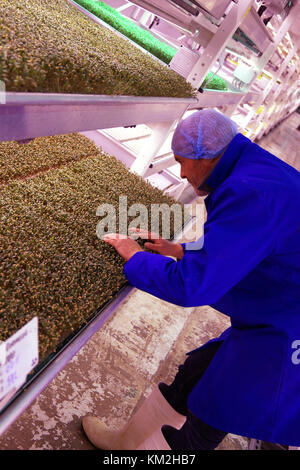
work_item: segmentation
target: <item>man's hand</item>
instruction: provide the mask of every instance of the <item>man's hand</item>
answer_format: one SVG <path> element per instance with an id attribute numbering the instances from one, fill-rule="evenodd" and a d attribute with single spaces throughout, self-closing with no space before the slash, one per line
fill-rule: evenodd
<path id="1" fill-rule="evenodd" d="M 127 236 L 122 234 L 111 233 L 104 236 L 102 240 L 113 246 L 123 258 L 127 261 L 136 253 L 143 250 L 136 241 L 131 238 Z"/>
<path id="2" fill-rule="evenodd" d="M 140 238 L 144 239 L 151 240 L 151 242 L 145 242 L 144 246 L 149 249 L 158 253 L 162 255 L 176 257 L 174 258 L 180 259 L 183 257 L 184 253 L 182 246 L 180 244 L 169 241 L 162 238 L 157 234 L 143 229 L 137 228 L 129 228 L 130 234 L 136 238 L 140 237 Z"/>

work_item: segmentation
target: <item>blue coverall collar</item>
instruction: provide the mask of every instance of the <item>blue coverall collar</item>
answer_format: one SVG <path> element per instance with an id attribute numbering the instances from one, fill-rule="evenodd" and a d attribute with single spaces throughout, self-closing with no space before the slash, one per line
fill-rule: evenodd
<path id="1" fill-rule="evenodd" d="M 221 158 L 215 167 L 213 171 L 205 183 L 208 186 L 214 190 L 228 177 L 241 154 L 245 146 L 251 142 L 249 139 L 240 133 L 238 133 L 232 140 Z"/>

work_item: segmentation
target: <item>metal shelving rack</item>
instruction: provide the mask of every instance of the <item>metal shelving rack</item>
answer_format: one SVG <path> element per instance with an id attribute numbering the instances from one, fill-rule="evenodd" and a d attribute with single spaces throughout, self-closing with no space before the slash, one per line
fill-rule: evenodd
<path id="1" fill-rule="evenodd" d="M 185 0 L 164 2 L 143 0 L 122 1 L 116 0 L 107 0 L 111 6 L 120 5 L 117 9 L 127 15 L 143 28 L 147 29 L 156 15 L 161 19 L 158 27 L 155 23 L 151 30 L 154 34 L 169 42 L 178 49 L 177 56 L 181 54 L 181 48 L 188 48 L 199 55 L 186 77 L 197 89 L 200 85 L 208 72 L 218 70 L 218 63 L 224 51 L 235 60 L 239 60 L 249 64 L 255 75 L 240 93 L 231 91 L 215 93 L 207 90 L 197 96 L 198 102 L 197 107 L 216 107 L 238 122 L 241 130 L 248 138 L 257 140 L 270 130 L 288 114 L 294 111 L 299 105 L 299 98 L 298 94 L 300 63 L 297 53 L 299 42 L 298 38 L 292 41 L 289 34 L 299 15 L 299 5 L 294 6 L 288 15 L 280 21 L 276 16 L 275 27 L 271 23 L 266 26 L 257 12 L 258 6 L 254 0 L 247 0 L 230 2 L 225 0 L 208 2 L 197 0 L 198 5 L 197 14 L 184 11 Z M 234 70 L 229 70 L 224 63 L 219 74 L 225 78 L 234 77 Z M 237 30 L 242 32 L 247 38 L 248 44 L 237 42 L 236 37 Z M 286 92 L 286 87 L 292 75 L 294 79 L 293 88 Z M 287 55 L 282 53 L 282 43 L 286 43 L 289 50 Z M 274 86 L 280 77 L 281 85 L 274 95 Z M 261 77 L 266 74 L 271 76 L 266 85 Z M 280 66 L 274 74 L 273 66 L 279 61 Z M 294 67 L 291 71 L 291 60 Z M 173 32 L 177 30 L 177 35 Z"/>

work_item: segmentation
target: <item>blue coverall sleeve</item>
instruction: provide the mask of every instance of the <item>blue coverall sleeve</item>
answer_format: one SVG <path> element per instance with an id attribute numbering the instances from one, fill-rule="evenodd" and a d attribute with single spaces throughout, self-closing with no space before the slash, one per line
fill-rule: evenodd
<path id="1" fill-rule="evenodd" d="M 215 303 L 271 253 L 274 247 L 274 217 L 272 217 L 259 194 L 245 184 L 237 184 L 235 188 L 225 183 L 214 198 L 213 207 L 209 210 L 207 220 L 204 226 L 204 246 L 198 250 L 186 250 L 182 259 L 177 261 L 161 255 L 144 252 L 139 252 L 132 256 L 124 267 L 124 273 L 130 284 L 163 300 L 185 307 L 208 305 Z"/>

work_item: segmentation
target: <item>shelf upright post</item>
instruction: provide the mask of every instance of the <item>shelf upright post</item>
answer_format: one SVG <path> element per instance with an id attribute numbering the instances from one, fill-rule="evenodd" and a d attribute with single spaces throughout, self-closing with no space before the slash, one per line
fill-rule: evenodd
<path id="1" fill-rule="evenodd" d="M 283 72 L 286 68 L 290 61 L 293 57 L 296 52 L 295 48 L 293 48 L 286 57 L 278 70 L 273 76 L 269 83 L 263 92 L 262 97 L 262 102 L 264 102 L 267 97 L 268 96 L 277 80 L 279 79 Z"/>
<path id="2" fill-rule="evenodd" d="M 230 118 L 234 114 L 245 98 L 245 97 L 243 94 L 240 99 L 234 104 L 226 107 L 224 111 L 223 110 L 223 114 Z"/>
<path id="3" fill-rule="evenodd" d="M 180 200 L 180 198 L 185 190 L 188 186 L 189 185 L 188 181 L 182 181 L 174 187 L 173 186 L 170 190 L 166 190 L 165 193 L 165 194 L 170 196 L 177 200 Z"/>
<path id="4" fill-rule="evenodd" d="M 294 73 L 296 68 L 296 65 L 292 65 L 289 72 L 288 73 L 284 80 L 281 81 L 283 82 L 279 85 L 274 94 L 273 98 L 275 101 L 277 97 L 278 97 L 284 86 L 286 84 L 288 85 L 290 79 Z"/>
<path id="5" fill-rule="evenodd" d="M 276 100 L 282 89 L 284 85 L 288 82 L 290 78 L 293 74 L 295 70 L 296 66 L 294 64 L 292 67 L 285 79 L 282 79 L 282 82 L 278 87 L 272 97 L 272 103 L 266 104 L 265 101 L 269 95 L 273 86 L 277 79 L 279 79 L 286 68 L 288 64 L 296 52 L 294 47 L 287 56 L 280 67 L 278 71 L 274 74 L 271 86 L 268 85 L 268 89 L 263 92 L 262 97 L 262 103 L 265 103 L 265 108 L 259 116 L 257 121 L 257 125 L 260 125 L 264 120 L 263 129 L 258 132 L 259 133 L 253 132 L 251 133 L 251 137 L 257 137 L 261 135 L 265 130 L 270 122 L 271 118 L 268 114 L 269 110 L 276 104 Z"/>
<path id="6" fill-rule="evenodd" d="M 281 25 L 274 39 L 273 43 L 270 44 L 262 55 L 262 56 L 254 59 L 258 70 L 263 70 L 270 59 L 275 52 L 278 46 L 282 40 L 293 24 L 297 17 L 296 12 L 300 11 L 299 7 L 297 10 L 297 5 L 292 9 L 290 13 L 285 19 Z"/>
<path id="7" fill-rule="evenodd" d="M 265 67 L 270 59 L 276 51 L 277 48 L 280 43 L 285 35 L 289 30 L 294 22 L 296 18 L 296 6 L 286 18 L 283 22 L 276 35 L 273 42 L 267 48 L 260 58 L 254 58 L 254 60 L 257 71 L 250 85 L 254 83 L 258 75 Z M 264 100 L 262 94 L 253 107 L 248 113 L 242 123 L 242 127 L 246 128 L 253 117 L 257 112 Z"/>
<path id="8" fill-rule="evenodd" d="M 204 51 L 192 69 L 187 79 L 195 88 L 199 88 L 201 85 L 207 74 L 225 48 L 227 43 L 232 37 L 235 32 L 249 12 L 254 1 L 255 0 L 245 0 L 242 2 L 234 3 L 227 15 L 212 38 L 208 43 Z"/>
<path id="9" fill-rule="evenodd" d="M 131 171 L 136 173 L 141 176 L 145 175 L 152 161 L 157 154 L 159 150 L 164 143 L 168 137 L 173 128 L 175 127 L 181 116 L 178 116 L 178 119 L 174 121 L 164 122 L 157 122 L 152 124 L 148 124 L 152 130 L 152 134 L 149 140 L 147 148 L 142 152 L 138 156 L 131 166 L 130 169 Z"/>

